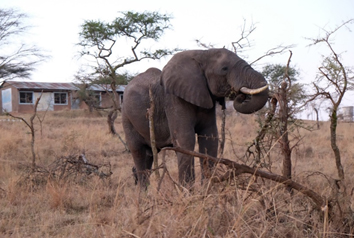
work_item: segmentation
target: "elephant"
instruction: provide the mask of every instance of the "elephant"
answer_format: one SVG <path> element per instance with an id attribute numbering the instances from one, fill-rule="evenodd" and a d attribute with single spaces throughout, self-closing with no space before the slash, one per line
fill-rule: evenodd
<path id="1" fill-rule="evenodd" d="M 193 151 L 196 143 L 196 133 L 200 152 L 216 157 L 218 148 L 218 133 L 216 119 L 216 104 L 225 105 L 225 97 L 234 94 L 234 109 L 239 113 L 249 114 L 261 109 L 266 103 L 268 99 L 268 85 L 264 77 L 247 63 L 233 52 L 223 48 L 205 50 L 187 50 L 175 54 L 164 67 L 162 71 L 156 68 L 151 68 L 140 74 L 130 81 L 124 92 L 122 111 L 122 122 L 127 144 L 132 154 L 135 166 L 135 172 L 140 188 L 147 188 L 149 181 L 149 172 L 152 166 L 153 158 L 150 139 L 149 122 L 147 115 L 147 110 L 150 106 L 149 97 L 149 89 L 151 89 L 155 106 L 154 115 L 154 125 L 156 145 L 158 151 L 165 147 L 176 146 Z M 195 182 L 194 161 L 192 156 L 177 152 L 178 174 L 179 182 L 185 186 L 190 186 Z M 202 179 L 206 174 L 214 166 L 211 162 L 200 159 L 202 169 Z"/>

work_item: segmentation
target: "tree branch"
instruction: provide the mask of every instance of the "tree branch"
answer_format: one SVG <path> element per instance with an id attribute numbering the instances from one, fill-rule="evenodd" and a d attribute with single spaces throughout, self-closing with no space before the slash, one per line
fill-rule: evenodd
<path id="1" fill-rule="evenodd" d="M 314 191 L 294 181 L 283 176 L 264 171 L 244 165 L 235 162 L 228 159 L 222 158 L 217 158 L 210 156 L 206 154 L 203 154 L 193 151 L 186 150 L 179 147 L 167 147 L 162 150 L 171 150 L 185 154 L 191 155 L 195 157 L 203 158 L 212 161 L 217 164 L 218 163 L 222 164 L 226 166 L 230 169 L 234 171 L 237 175 L 246 173 L 268 179 L 276 182 L 281 183 L 298 191 L 312 199 L 312 201 L 316 204 L 316 208 L 324 210 L 326 207 L 326 200 L 320 195 Z"/>

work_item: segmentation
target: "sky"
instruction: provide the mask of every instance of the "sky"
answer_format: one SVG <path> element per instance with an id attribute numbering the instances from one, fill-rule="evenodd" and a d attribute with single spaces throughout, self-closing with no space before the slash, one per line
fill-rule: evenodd
<path id="1" fill-rule="evenodd" d="M 40 64 L 30 78 L 34 81 L 51 82 L 70 82 L 74 80 L 74 76 L 82 66 L 87 64 L 87 59 L 80 58 L 78 54 L 80 50 L 78 46 L 80 27 L 86 20 L 100 20 L 108 22 L 114 20 L 123 11 L 155 11 L 172 16 L 171 23 L 172 29 L 166 31 L 159 42 L 152 42 L 144 47 L 148 49 L 163 48 L 199 49 L 196 39 L 216 47 L 224 47 L 231 48 L 231 42 L 240 39 L 241 29 L 246 21 L 246 28 L 255 25 L 256 29 L 250 36 L 252 47 L 241 53 L 247 62 L 251 62 L 256 59 L 270 49 L 280 45 L 294 45 L 291 66 L 296 68 L 300 73 L 300 80 L 305 83 L 311 83 L 315 78 L 323 56 L 328 54 L 327 48 L 322 46 L 307 46 L 312 42 L 307 38 L 316 38 L 324 35 L 324 29 L 331 30 L 345 21 L 354 18 L 354 0 L 348 0 L 257 0 L 181 0 L 177 1 L 155 0 L 95 0 L 0 0 L 0 8 L 13 8 L 29 16 L 25 23 L 32 26 L 22 40 L 27 44 L 35 44 L 51 58 Z M 354 59 L 354 33 L 349 31 L 354 29 L 354 24 L 350 24 L 350 29 L 344 28 L 333 37 L 334 47 L 337 52 L 342 53 L 344 64 L 353 65 Z M 149 67 L 162 68 L 171 57 L 166 57 L 160 61 L 148 60 L 131 65 L 122 70 L 134 73 L 144 72 Z M 286 64 L 290 53 L 286 53 L 263 59 L 253 67 L 260 71 L 265 64 L 273 63 Z M 351 103 L 351 98 L 346 98 L 346 103 Z M 129 47 L 122 41 L 121 47 Z"/>

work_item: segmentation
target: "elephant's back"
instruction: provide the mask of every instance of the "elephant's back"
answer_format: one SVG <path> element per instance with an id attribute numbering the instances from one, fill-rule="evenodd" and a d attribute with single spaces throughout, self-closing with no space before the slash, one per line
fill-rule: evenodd
<path id="1" fill-rule="evenodd" d="M 158 83 L 160 80 L 161 72 L 162 71 L 156 68 L 150 68 L 144 72 L 140 74 L 139 74 L 131 80 L 127 86 L 128 91 L 130 87 L 131 88 L 141 88 L 144 90 L 148 89 L 150 85 Z"/>
<path id="2" fill-rule="evenodd" d="M 128 84 L 124 92 L 123 100 L 122 113 L 123 126 L 132 128 L 143 137 L 146 144 L 150 144 L 150 134 L 149 123 L 147 115 L 147 110 L 150 106 L 149 88 L 151 87 L 152 92 L 154 96 L 155 106 L 154 118 L 156 131 L 157 137 L 157 144 L 161 145 L 170 144 L 168 126 L 165 114 L 163 108 L 163 102 L 161 99 L 163 93 L 163 89 L 160 83 L 161 70 L 155 68 L 151 68 L 146 71 L 138 75 L 132 80 Z"/>
<path id="3" fill-rule="evenodd" d="M 144 106 L 148 105 L 149 101 L 149 89 L 150 85 L 154 85 L 158 83 L 159 83 L 161 72 L 162 71 L 156 68 L 150 68 L 146 71 L 138 75 L 130 81 L 126 88 L 124 92 L 123 105 L 128 105 L 128 107 L 130 107 L 134 105 L 138 106 L 139 105 Z M 137 107 L 138 110 L 141 107 Z"/>

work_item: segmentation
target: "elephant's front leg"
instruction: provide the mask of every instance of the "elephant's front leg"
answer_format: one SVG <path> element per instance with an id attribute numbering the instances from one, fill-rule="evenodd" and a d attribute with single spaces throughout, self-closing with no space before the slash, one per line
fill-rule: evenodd
<path id="1" fill-rule="evenodd" d="M 194 157 L 192 156 L 177 152 L 178 164 L 179 178 L 179 182 L 184 186 L 188 187 L 192 186 L 195 180 L 194 161 Z M 193 151 L 195 146 L 195 134 L 193 128 L 191 133 L 191 131 L 185 131 L 183 133 L 180 129 L 173 137 L 174 141 L 174 146 L 177 146 L 183 148 L 187 150 Z"/>
<path id="2" fill-rule="evenodd" d="M 208 123 L 203 124 L 197 131 L 198 136 L 199 152 L 205 154 L 207 154 L 211 156 L 216 158 L 217 157 L 218 149 L 218 134 L 215 117 L 210 116 L 212 117 L 207 120 L 203 121 Z M 211 177 L 211 171 L 214 166 L 214 164 L 212 161 L 201 158 L 200 157 L 200 161 L 202 173 L 202 179 Z M 204 118 L 208 118 L 206 115 Z"/>
<path id="3" fill-rule="evenodd" d="M 193 151 L 195 146 L 195 135 L 196 113 L 195 106 L 179 98 L 172 95 L 167 95 L 166 100 L 166 104 L 165 109 L 168 121 L 171 139 L 174 146 L 180 147 L 184 149 Z M 179 178 L 179 182 L 184 186 L 188 187 L 192 186 L 195 180 L 194 161 L 194 157 L 192 156 L 177 152 L 178 162 Z"/>

